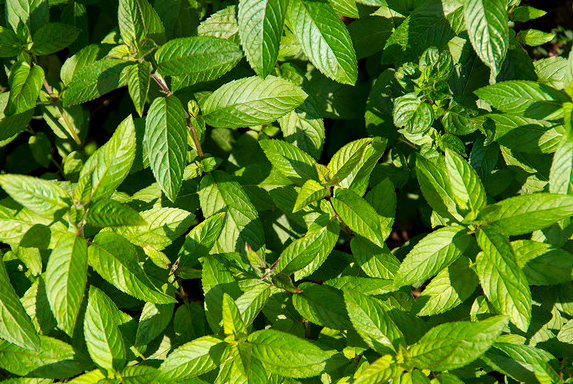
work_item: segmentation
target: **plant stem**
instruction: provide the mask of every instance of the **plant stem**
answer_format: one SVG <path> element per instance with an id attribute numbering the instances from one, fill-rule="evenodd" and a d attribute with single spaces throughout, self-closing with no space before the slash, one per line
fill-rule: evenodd
<path id="1" fill-rule="evenodd" d="M 186 116 L 187 125 L 191 132 L 194 143 L 200 158 L 204 158 L 204 153 L 201 146 L 197 131 L 193 124 L 190 121 L 190 117 L 187 111 L 184 108 L 185 118 Z M 151 75 L 152 79 L 156 82 L 161 89 L 167 96 L 174 95 L 164 80 L 158 77 L 153 73 Z"/>
<path id="2" fill-rule="evenodd" d="M 45 89 L 52 101 L 56 106 L 66 125 L 72 137 L 78 146 L 82 146 L 81 140 L 77 134 L 74 127 L 68 118 L 58 98 L 54 94 L 52 89 L 44 77 L 43 84 Z"/>

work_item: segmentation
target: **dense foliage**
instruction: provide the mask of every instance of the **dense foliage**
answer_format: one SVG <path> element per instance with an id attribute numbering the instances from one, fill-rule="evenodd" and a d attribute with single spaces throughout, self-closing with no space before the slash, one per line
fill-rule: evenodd
<path id="1" fill-rule="evenodd" d="M 556 383 L 573 382 L 573 220 L 573 57 L 549 57 L 533 61 L 525 50 L 551 42 L 555 34 L 513 26 L 544 15 L 543 11 L 508 0 L 253 0 L 200 2 L 193 0 L 4 0 L 0 32 L 0 55 L 5 71 L 0 77 L 0 155 L 4 158 L 0 202 L 0 377 L 8 383 L 286 383 Z"/>

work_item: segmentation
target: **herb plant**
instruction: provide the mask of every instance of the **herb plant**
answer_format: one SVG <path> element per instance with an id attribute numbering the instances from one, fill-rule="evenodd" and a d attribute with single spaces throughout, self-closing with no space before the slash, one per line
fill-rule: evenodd
<path id="1" fill-rule="evenodd" d="M 573 383 L 573 241 L 573 56 L 532 60 L 524 48 L 540 46 L 554 39 L 553 34 L 531 29 L 513 30 L 513 24 L 544 16 L 543 11 L 508 0 L 252 0 L 199 2 L 195 0 L 4 0 L 0 25 L 0 54 L 5 71 L 0 77 L 0 136 L 2 164 L 0 210 L 0 377 L 7 383 L 273 383 Z"/>

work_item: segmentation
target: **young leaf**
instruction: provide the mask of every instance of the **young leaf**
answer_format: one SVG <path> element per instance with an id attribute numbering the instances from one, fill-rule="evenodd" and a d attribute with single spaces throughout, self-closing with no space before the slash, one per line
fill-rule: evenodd
<path id="1" fill-rule="evenodd" d="M 187 139 L 185 111 L 181 103 L 177 97 L 172 95 L 164 98 L 156 98 L 150 107 L 146 120 L 144 142 L 153 174 L 165 195 L 173 202 L 177 196 L 181 187 L 183 173 L 186 163 Z"/>
<path id="2" fill-rule="evenodd" d="M 227 350 L 227 344 L 218 338 L 213 336 L 204 336 L 183 345 L 174 350 L 164 361 L 160 366 L 160 370 L 164 379 L 185 379 L 197 376 L 210 371 L 218 367 L 228 357 Z"/>
<path id="3" fill-rule="evenodd" d="M 145 301 L 160 304 L 166 304 L 175 302 L 173 298 L 165 294 L 153 285 L 138 262 L 137 252 L 134 246 L 124 238 L 112 232 L 101 232 L 93 239 L 93 244 L 88 249 L 89 265 L 100 275 L 111 284 L 123 292 Z"/>
<path id="4" fill-rule="evenodd" d="M 146 224 L 145 220 L 140 216 L 138 212 L 114 200 L 108 199 L 101 199 L 90 206 L 86 220 L 86 222 L 92 225 L 100 227 L 125 226 L 138 226 Z"/>
<path id="5" fill-rule="evenodd" d="M 49 55 L 57 52 L 67 47 L 75 41 L 81 32 L 81 29 L 74 27 L 74 26 L 62 23 L 47 23 L 40 27 L 33 35 L 32 41 L 33 39 L 32 53 L 38 55 Z"/>
<path id="6" fill-rule="evenodd" d="M 487 202 L 487 198 L 485 190 L 476 172 L 460 155 L 450 150 L 446 150 L 445 163 L 449 174 L 453 195 L 459 207 L 465 210 L 469 209 L 472 212 L 477 213 Z"/>
<path id="7" fill-rule="evenodd" d="M 177 76 L 189 86 L 198 83 L 210 81 L 217 79 L 232 69 L 241 59 L 243 55 L 238 45 L 230 41 L 219 38 L 207 36 L 196 36 L 171 40 L 158 49 L 155 55 L 158 65 L 158 71 L 165 76 Z"/>
<path id="8" fill-rule="evenodd" d="M 44 80 L 44 71 L 41 66 L 37 65 L 32 66 L 26 62 L 17 62 L 11 67 L 8 81 L 10 86 L 10 92 L 8 102 L 3 112 L 5 116 L 10 116 L 22 113 L 28 110 L 35 108 L 37 99 Z"/>
<path id="9" fill-rule="evenodd" d="M 293 213 L 298 211 L 310 204 L 320 200 L 329 195 L 329 191 L 316 181 L 309 178 L 303 185 L 298 195 L 293 209 Z"/>
<path id="10" fill-rule="evenodd" d="M 531 294 L 527 280 L 517 263 L 515 255 L 508 238 L 500 233 L 496 226 L 484 226 L 477 229 L 476 235 L 477 241 L 482 251 L 476 258 L 477 272 L 482 288 L 489 301 L 497 311 L 508 316 L 512 323 L 516 325 L 520 330 L 526 332 L 531 321 L 532 301 Z"/>
<path id="11" fill-rule="evenodd" d="M 476 90 L 475 93 L 479 98 L 490 104 L 495 108 L 508 113 L 534 119 L 553 119 L 560 116 L 562 104 L 568 100 L 567 96 L 563 93 L 543 84 L 530 81 L 519 80 L 517 81 L 507 81 L 500 83 L 487 86 Z"/>
<path id="12" fill-rule="evenodd" d="M 241 0 L 239 3 L 238 13 L 239 35 L 248 60 L 251 66 L 260 77 L 264 78 L 270 74 L 276 62 L 287 8 L 289 2 L 286 0 Z"/>
<path id="13" fill-rule="evenodd" d="M 2 322 L 0 322 L 0 338 L 25 349 L 36 351 L 40 349 L 40 340 L 32 322 L 26 313 L 9 279 L 3 260 L 0 260 L 0 291 L 3 293 L 0 296 L 0 318 L 2 318 Z"/>
<path id="14" fill-rule="evenodd" d="M 431 127 L 434 121 L 434 113 L 431 105 L 423 101 L 413 93 L 409 93 L 396 99 L 394 104 L 393 117 L 394 123 L 397 127 L 404 128 L 411 134 L 422 134 L 427 132 Z"/>
<path id="15" fill-rule="evenodd" d="M 499 73 L 507 52 L 509 44 L 509 33 L 506 1 L 502 0 L 464 0 L 464 14 L 469 38 L 478 56 L 491 70 L 493 79 Z"/>
<path id="16" fill-rule="evenodd" d="M 286 80 L 270 76 L 264 79 L 256 76 L 232 81 L 215 90 L 203 103 L 202 108 L 207 124 L 221 128 L 236 128 L 252 126 L 270 123 L 283 116 L 302 104 L 308 96 L 301 88 Z"/>
<path id="17" fill-rule="evenodd" d="M 0 175 L 0 186 L 17 202 L 31 211 L 43 216 L 49 217 L 53 216 L 56 212 L 65 210 L 69 207 L 70 197 L 63 189 L 53 182 L 29 176 L 19 175 Z"/>
<path id="18" fill-rule="evenodd" d="M 290 377 L 301 378 L 313 376 L 321 372 L 331 355 L 310 342 L 287 333 L 269 329 L 254 332 L 249 335 L 247 340 L 252 347 L 252 356 L 260 360 L 269 371 L 283 376 Z"/>
<path id="19" fill-rule="evenodd" d="M 222 311 L 223 319 L 223 325 L 225 334 L 238 336 L 247 334 L 247 329 L 243 320 L 241 316 L 238 308 L 233 299 L 226 292 L 223 296 L 223 307 Z"/>
<path id="20" fill-rule="evenodd" d="M 420 341 L 409 348 L 410 354 L 416 367 L 434 371 L 451 370 L 465 366 L 480 357 L 489 349 L 508 323 L 508 316 L 495 316 L 479 322 L 467 322 L 463 321 L 443 324 L 434 327 L 423 336 Z"/>
<path id="21" fill-rule="evenodd" d="M 147 96 L 149 89 L 151 76 L 150 78 L 152 67 L 148 61 L 143 61 L 128 67 L 126 75 L 129 94 L 140 117 L 142 117 L 145 104 L 147 100 Z"/>
<path id="22" fill-rule="evenodd" d="M 119 124 L 109 141 L 97 150 L 86 162 L 81 170 L 79 178 L 80 180 L 74 194 L 75 198 L 85 203 L 97 199 L 110 197 L 127 176 L 135 158 L 136 139 L 135 128 L 131 114 Z M 91 190 L 85 193 L 86 197 L 83 199 L 84 193 L 79 186 L 82 184 L 91 186 Z M 86 182 L 81 180 L 86 178 Z"/>
<path id="23" fill-rule="evenodd" d="M 290 2 L 287 15 L 292 30 L 305 53 L 311 61 L 324 75 L 340 83 L 354 85 L 356 81 L 358 72 L 356 56 L 348 30 L 332 9 L 331 5 L 326 1 L 295 0 Z"/>
<path id="24" fill-rule="evenodd" d="M 387 353 L 395 351 L 398 346 L 405 346 L 405 340 L 402 332 L 387 312 L 387 307 L 375 298 L 348 290 L 345 293 L 345 301 L 349 316 L 354 328 L 366 343 L 377 352 L 381 354 Z"/>
<path id="25" fill-rule="evenodd" d="M 84 239 L 71 233 L 67 233 L 61 237 L 51 254 L 46 267 L 45 281 L 47 297 L 53 314 L 57 321 L 59 327 L 72 337 L 74 330 L 82 302 L 87 280 L 88 261 L 87 252 L 87 243 Z"/>
<path id="26" fill-rule="evenodd" d="M 310 283 L 304 283 L 297 287 L 303 291 L 293 296 L 293 304 L 296 310 L 306 319 L 316 324 L 333 329 L 338 329 L 343 330 L 348 329 L 352 326 L 346 310 L 342 293 L 338 290 L 329 286 Z"/>
<path id="27" fill-rule="evenodd" d="M 573 197 L 555 194 L 545 193 L 535 193 L 537 194 L 523 195 L 508 198 L 494 204 L 486 206 L 479 212 L 477 220 L 480 224 L 495 224 L 505 234 L 509 236 L 526 234 L 539 229 L 542 229 L 551 225 L 562 219 L 570 217 L 573 213 Z"/>
<path id="28" fill-rule="evenodd" d="M 129 63 L 122 60 L 114 59 L 105 59 L 86 65 L 81 69 L 75 73 L 70 83 L 68 84 L 61 97 L 64 107 L 83 103 L 101 96 L 115 89 L 125 85 L 125 80 L 122 76 L 122 72 Z"/>
<path id="29" fill-rule="evenodd" d="M 308 180 L 318 180 L 317 172 L 312 157 L 300 149 L 291 144 L 278 140 L 265 140 L 258 142 L 266 156 L 274 167 L 278 169 L 282 174 L 290 179 L 298 185 L 302 185 Z"/>
<path id="30" fill-rule="evenodd" d="M 105 293 L 92 285 L 89 290 L 87 306 L 84 323 L 84 331 L 87 349 L 93 361 L 101 368 L 108 370 L 115 370 L 122 369 L 126 363 L 126 349 L 122 335 L 113 313 L 114 309 L 110 307 L 105 297 Z"/>
<path id="31" fill-rule="evenodd" d="M 119 0 L 118 15 L 119 30 L 124 43 L 129 46 L 134 46 L 139 50 L 146 37 L 150 38 L 157 44 L 163 43 L 165 30 L 161 20 L 154 9 L 147 0 Z"/>
<path id="32" fill-rule="evenodd" d="M 221 171 L 217 171 L 204 176 L 201 182 L 199 193 L 199 197 L 204 216 L 209 217 L 219 212 L 225 212 L 224 225 L 219 236 L 218 244 L 224 252 L 245 252 L 245 243 L 249 244 L 256 253 L 264 254 L 265 240 L 262 225 L 257 212 L 243 188 L 227 174 Z"/>

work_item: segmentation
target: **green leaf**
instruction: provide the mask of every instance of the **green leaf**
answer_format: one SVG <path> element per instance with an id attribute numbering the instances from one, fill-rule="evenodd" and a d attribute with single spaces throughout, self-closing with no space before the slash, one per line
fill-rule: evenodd
<path id="1" fill-rule="evenodd" d="M 287 8 L 289 2 L 286 0 L 241 0 L 239 3 L 238 14 L 239 34 L 241 42 L 249 63 L 255 72 L 260 76 L 264 78 L 271 73 L 276 62 Z"/>
<path id="2" fill-rule="evenodd" d="M 345 179 L 353 173 L 353 172 L 360 163 L 366 149 L 372 141 L 371 139 L 360 139 L 349 143 L 344 146 L 333 155 L 327 166 L 331 173 L 331 179 L 341 181 Z"/>
<path id="3" fill-rule="evenodd" d="M 3 292 L 0 296 L 0 318 L 2 318 L 2 322 L 0 322 L 0 338 L 25 349 L 36 351 L 40 350 L 40 340 L 32 322 L 30 318 L 26 313 L 9 279 L 3 260 L 0 260 L 0 292 Z"/>
<path id="4" fill-rule="evenodd" d="M 84 66 L 79 70 L 75 72 L 73 77 L 61 96 L 64 107 L 83 103 L 90 100 L 97 98 L 118 88 L 126 84 L 122 73 L 125 67 L 129 65 L 128 62 L 116 59 L 104 59 Z"/>
<path id="5" fill-rule="evenodd" d="M 522 331 L 526 332 L 531 321 L 532 299 L 527 279 L 519 267 L 512 247 L 507 237 L 499 233 L 499 228 L 495 226 L 485 226 L 478 228 L 476 235 L 477 241 L 482 251 L 476 258 L 476 270 L 483 290 L 490 303 L 499 313 L 508 315 L 510 320 Z"/>
<path id="6" fill-rule="evenodd" d="M 313 64 L 326 76 L 340 83 L 354 85 L 357 79 L 358 70 L 356 56 L 349 33 L 344 24 L 338 17 L 327 1 L 291 0 L 287 13 L 287 17 L 292 30 L 305 53 Z"/>
<path id="7" fill-rule="evenodd" d="M 97 150 L 86 162 L 82 168 L 79 177 L 80 181 L 74 193 L 75 198 L 86 203 L 92 200 L 110 197 L 127 176 L 134 161 L 136 145 L 136 136 L 134 123 L 131 114 L 119 124 L 109 141 Z M 81 183 L 91 186 L 91 191 L 87 191 L 87 198 L 83 198 L 83 192 L 79 186 Z"/>
<path id="8" fill-rule="evenodd" d="M 247 335 L 247 329 L 236 304 L 232 297 L 225 293 L 223 295 L 223 306 L 222 313 L 224 330 L 225 334 L 238 336 L 239 335 Z"/>
<path id="9" fill-rule="evenodd" d="M 140 216 L 148 225 L 136 227 L 124 227 L 114 228 L 114 231 L 134 244 L 141 246 L 151 246 L 158 250 L 162 250 L 168 246 L 187 231 L 191 225 L 195 215 L 187 211 L 176 208 L 152 208 L 152 209 L 140 212 Z"/>
<path id="10" fill-rule="evenodd" d="M 307 98 L 301 105 L 278 120 L 285 141 L 299 148 L 317 160 L 320 156 L 325 136 L 325 130 L 322 116 L 317 107 Z"/>
<path id="11" fill-rule="evenodd" d="M 237 9 L 236 5 L 230 5 L 213 14 L 198 26 L 197 31 L 199 36 L 210 36 L 217 37 L 233 41 L 238 41 L 238 33 L 239 31 L 237 17 Z"/>
<path id="12" fill-rule="evenodd" d="M 128 90 L 136 110 L 141 118 L 142 117 L 145 104 L 147 99 L 150 83 L 152 67 L 150 63 L 146 61 L 136 63 L 128 68 L 126 74 Z"/>
<path id="13" fill-rule="evenodd" d="M 307 95 L 301 88 L 286 80 L 271 76 L 264 79 L 256 76 L 232 81 L 220 87 L 207 97 L 202 106 L 202 110 L 205 117 L 206 123 L 214 127 L 225 128 L 236 128 L 252 126 L 270 123 L 290 112 L 303 103 Z"/>
<path id="14" fill-rule="evenodd" d="M 551 41 L 556 37 L 556 33 L 549 33 L 534 29 L 529 29 L 520 31 L 519 36 L 523 41 L 527 45 L 534 47 L 547 43 Z"/>
<path id="15" fill-rule="evenodd" d="M 304 237 L 298 239 L 289 244 L 282 252 L 278 262 L 274 271 L 277 274 L 282 273 L 288 275 L 305 267 L 319 254 L 327 236 L 328 227 L 325 226 L 318 230 L 307 233 Z"/>
<path id="16" fill-rule="evenodd" d="M 341 292 L 333 287 L 311 283 L 304 283 L 297 287 L 303 291 L 292 297 L 294 307 L 304 318 L 316 324 L 330 328 L 343 330 L 348 329 L 352 326 L 346 310 L 343 297 Z"/>
<path id="17" fill-rule="evenodd" d="M 573 255 L 565 250 L 556 247 L 549 244 L 537 242 L 529 240 L 519 240 L 511 243 L 515 253 L 517 263 L 522 270 L 528 281 L 529 285 L 555 285 L 569 282 L 572 280 L 573 260 Z"/>
<path id="18" fill-rule="evenodd" d="M 82 31 L 74 26 L 62 23 L 48 23 L 40 27 L 33 35 L 32 41 L 33 39 L 32 53 L 38 55 L 47 55 L 55 53 L 67 47 L 74 42 Z"/>
<path id="19" fill-rule="evenodd" d="M 3 113 L 6 107 L 10 96 L 10 92 L 0 93 L 0 142 L 5 142 L 9 141 L 26 128 L 34 115 L 34 108 L 18 114 L 7 116 Z"/>
<path id="20" fill-rule="evenodd" d="M 163 44 L 165 37 L 165 31 L 161 20 L 154 9 L 147 0 L 120 0 L 118 10 L 118 19 L 119 29 L 123 42 L 129 46 L 133 46 L 140 50 L 146 37 L 150 38 L 157 44 Z"/>
<path id="21" fill-rule="evenodd" d="M 362 370 L 357 372 L 357 375 L 352 383 L 357 384 L 367 384 L 384 383 L 391 379 L 399 376 L 402 371 L 399 365 L 397 365 L 391 355 L 385 355 L 372 362 L 369 366 Z"/>
<path id="22" fill-rule="evenodd" d="M 220 212 L 206 219 L 197 225 L 186 235 L 185 240 L 178 254 L 178 261 L 179 259 L 178 269 L 183 269 L 187 267 L 193 266 L 198 262 L 199 258 L 207 256 L 215 244 L 223 227 L 226 212 Z"/>
<path id="23" fill-rule="evenodd" d="M 470 244 L 471 236 L 469 236 L 465 227 L 455 225 L 439 229 L 427 235 L 415 245 L 402 262 L 394 278 L 394 286 L 400 287 L 423 281 L 433 276 L 456 260 L 465 250 Z"/>
<path id="24" fill-rule="evenodd" d="M 302 186 L 300 191 L 297 196 L 293 210 L 294 213 L 304 208 L 310 204 L 318 201 L 329 195 L 330 192 L 319 183 L 316 180 L 308 179 Z"/>
<path id="25" fill-rule="evenodd" d="M 247 326 L 251 324 L 267 302 L 271 293 L 271 286 L 265 283 L 260 283 L 248 289 L 239 297 L 235 301 L 236 304 L 244 321 Z"/>
<path id="26" fill-rule="evenodd" d="M 93 243 L 88 249 L 89 265 L 103 278 L 118 289 L 139 299 L 159 304 L 167 304 L 175 302 L 173 298 L 165 294 L 155 287 L 139 264 L 137 252 L 134 246 L 124 238 L 112 232 L 101 232 L 94 238 Z"/>
<path id="27" fill-rule="evenodd" d="M 87 223 L 99 227 L 124 226 L 138 226 L 146 224 L 145 220 L 134 210 L 125 205 L 110 199 L 101 199 L 90 206 L 86 220 Z"/>
<path id="28" fill-rule="evenodd" d="M 125 366 L 127 357 L 125 344 L 114 314 L 114 309 L 110 307 L 104 293 L 92 285 L 89 290 L 87 306 L 84 323 L 84 332 L 87 349 L 93 361 L 101 368 L 108 370 L 120 370 Z"/>
<path id="29" fill-rule="evenodd" d="M 379 216 L 371 205 L 353 191 L 348 189 L 337 189 L 335 192 L 335 197 L 331 198 L 331 202 L 336 212 L 344 223 L 354 232 L 365 237 L 380 247 L 384 247 L 384 240 L 381 229 Z"/>
<path id="30" fill-rule="evenodd" d="M 35 108 L 37 99 L 44 80 L 44 72 L 41 66 L 37 65 L 32 66 L 26 62 L 17 62 L 11 67 L 8 81 L 10 88 L 10 95 L 4 113 L 6 116 L 10 116 L 22 113 L 28 110 Z"/>
<path id="31" fill-rule="evenodd" d="M 494 224 L 505 234 L 509 236 L 526 234 L 536 230 L 545 228 L 563 219 L 570 217 L 573 213 L 573 197 L 548 193 L 536 193 L 534 194 L 517 196 L 508 198 L 494 204 L 486 206 L 479 212 L 477 220 L 478 224 Z"/>
<path id="32" fill-rule="evenodd" d="M 165 76 L 177 76 L 189 86 L 198 83 L 210 81 L 217 79 L 237 65 L 243 56 L 239 46 L 233 42 L 221 38 L 206 36 L 196 36 L 176 39 L 172 39 L 157 50 L 155 57 L 158 63 L 158 71 Z"/>
<path id="33" fill-rule="evenodd" d="M 176 198 L 180 190 L 183 177 L 183 172 L 186 164 L 187 138 L 185 111 L 182 104 L 176 96 L 171 95 L 164 98 L 156 98 L 151 105 L 146 119 L 144 141 L 151 169 L 164 194 L 173 202 Z"/>
<path id="34" fill-rule="evenodd" d="M 320 373 L 324 368 L 326 361 L 330 358 L 329 354 L 310 342 L 287 333 L 269 329 L 254 332 L 249 335 L 247 340 L 252 346 L 252 356 L 260 360 L 269 371 L 283 376 L 299 378 L 313 376 Z"/>
<path id="35" fill-rule="evenodd" d="M 219 236 L 218 244 L 223 252 L 236 252 L 245 253 L 245 243 L 249 244 L 255 252 L 264 255 L 265 241 L 262 225 L 255 208 L 241 185 L 232 179 L 226 172 L 216 171 L 204 176 L 201 182 L 199 193 L 200 204 L 205 218 L 220 212 L 225 212 L 224 225 Z"/>
<path id="36" fill-rule="evenodd" d="M 530 81 L 520 80 L 515 81 L 507 81 L 500 83 L 487 86 L 476 90 L 475 93 L 479 98 L 485 101 L 498 110 L 512 114 L 535 119 L 553 119 L 560 116 L 562 104 L 568 100 L 567 96 L 563 93 L 543 84 Z"/>
<path id="37" fill-rule="evenodd" d="M 263 150 L 266 156 L 274 167 L 278 169 L 282 174 L 298 185 L 302 186 L 307 180 L 318 180 L 318 175 L 312 157 L 300 149 L 291 144 L 278 140 L 263 140 L 258 143 Z"/>
<path id="38" fill-rule="evenodd" d="M 386 246 L 381 247 L 361 236 L 357 236 L 352 239 L 350 244 L 353 256 L 358 266 L 363 270 L 365 274 L 371 277 L 387 279 L 391 279 L 394 277 L 400 266 L 400 262 L 390 251 Z"/>
<path id="39" fill-rule="evenodd" d="M 539 18 L 547 14 L 547 12 L 530 6 L 519 6 L 514 9 L 513 14 L 513 21 L 524 22 L 535 19 Z"/>
<path id="40" fill-rule="evenodd" d="M 485 190 L 475 170 L 458 154 L 450 150 L 446 150 L 445 161 L 448 172 L 454 198 L 459 206 L 462 210 L 469 210 L 476 214 L 481 208 L 487 204 L 487 198 Z"/>
<path id="41" fill-rule="evenodd" d="M 506 114 L 488 114 L 487 116 L 495 125 L 495 139 L 499 144 L 523 153 L 553 153 L 562 136 L 557 130 L 554 124 L 541 120 L 536 120 L 514 115 Z"/>
<path id="42" fill-rule="evenodd" d="M 57 213 L 69 208 L 70 198 L 66 192 L 54 182 L 24 175 L 10 175 L 0 175 L 0 186 L 17 202 L 31 211 L 43 216 L 50 217 Z"/>
<path id="43" fill-rule="evenodd" d="M 47 0 L 6 0 L 6 17 L 7 21 L 12 27 L 14 31 L 17 31 L 20 25 L 25 27 L 32 32 L 38 29 L 43 24 L 47 22 L 49 18 L 49 5 Z"/>
<path id="44" fill-rule="evenodd" d="M 137 346 L 143 346 L 148 344 L 157 337 L 163 334 L 163 333 L 169 324 L 173 315 L 174 304 L 155 304 L 147 301 L 141 311 L 137 328 L 134 345 Z"/>
<path id="45" fill-rule="evenodd" d="M 46 267 L 45 281 L 47 297 L 51 308 L 60 328 L 72 337 L 83 299 L 87 280 L 88 262 L 86 240 L 71 233 L 67 233 L 61 237 L 51 254 Z"/>
<path id="46" fill-rule="evenodd" d="M 554 154 L 549 176 L 549 190 L 551 193 L 555 193 L 567 195 L 573 195 L 573 137 L 564 136 L 561 140 Z"/>
<path id="47" fill-rule="evenodd" d="M 21 52 L 24 47 L 24 44 L 16 34 L 10 29 L 0 26 L 0 57 L 10 57 L 17 56 Z"/>
<path id="48" fill-rule="evenodd" d="M 474 49 L 481 61 L 491 69 L 493 79 L 499 73 L 507 52 L 509 44 L 509 33 L 506 1 L 502 0 L 464 0 L 464 13 L 468 35 Z"/>
<path id="49" fill-rule="evenodd" d="M 218 338 L 211 336 L 205 336 L 194 340 L 179 347 L 169 354 L 160 367 L 162 374 L 165 379 L 185 379 L 197 376 L 210 371 L 218 367 L 223 361 L 227 360 L 227 344 Z"/>
<path id="50" fill-rule="evenodd" d="M 396 98 L 394 104 L 393 117 L 394 125 L 400 128 L 405 128 L 408 133 L 413 134 L 422 134 L 428 131 L 431 127 L 434 121 L 434 113 L 431 105 L 423 101 L 413 93 L 410 93 Z"/>
<path id="51" fill-rule="evenodd" d="M 508 316 L 495 316 L 479 322 L 455 322 L 442 324 L 433 328 L 422 337 L 419 342 L 411 346 L 409 350 L 411 357 L 418 368 L 427 369 L 434 371 L 451 370 L 465 366 L 480 357 L 489 349 L 508 323 Z"/>
<path id="52" fill-rule="evenodd" d="M 405 341 L 404 336 L 398 325 L 394 321 L 387 312 L 388 308 L 377 299 L 347 289 L 344 296 L 349 316 L 354 328 L 366 343 L 377 352 L 381 354 L 392 352 L 399 346 L 405 346 Z"/>
<path id="53" fill-rule="evenodd" d="M 392 231 L 394 220 L 396 213 L 397 198 L 394 186 L 390 179 L 386 178 L 372 188 L 365 197 L 365 200 L 375 209 L 379 216 L 380 224 L 382 231 L 382 235 L 384 239 L 388 238 Z"/>

